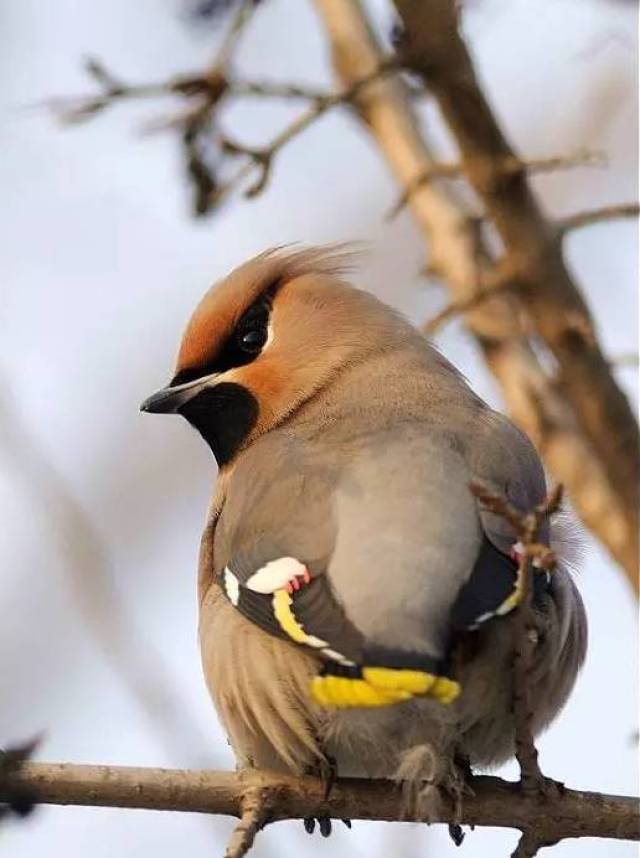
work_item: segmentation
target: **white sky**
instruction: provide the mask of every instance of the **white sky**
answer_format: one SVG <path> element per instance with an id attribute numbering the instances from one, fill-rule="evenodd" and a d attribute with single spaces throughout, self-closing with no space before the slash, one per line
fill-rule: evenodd
<path id="1" fill-rule="evenodd" d="M 326 118 L 281 155 L 268 192 L 254 202 L 237 201 L 211 220 L 195 223 L 189 218 L 177 147 L 169 136 L 142 138 L 134 132 L 164 108 L 150 103 L 121 107 L 75 130 L 57 130 L 42 112 L 22 109 L 46 96 L 86 91 L 78 59 L 94 53 L 125 78 L 140 82 L 199 67 L 210 55 L 212 34 L 185 26 L 174 3 L 117 0 L 22 2 L 0 4 L 1 242 L 3 300 L 0 306 L 0 552 L 0 745 L 46 730 L 41 759 L 149 765 L 232 765 L 200 676 L 195 627 L 195 566 L 200 529 L 214 472 L 209 452 L 181 420 L 150 419 L 138 413 L 138 403 L 167 378 L 181 327 L 205 287 L 237 263 L 272 244 L 365 238 L 371 246 L 358 281 L 417 320 L 436 310 L 446 298 L 415 276 L 425 259 L 420 236 L 406 212 L 390 225 L 383 216 L 396 194 L 374 147 L 342 113 Z M 604 0 L 486 0 L 472 4 L 467 29 L 493 102 L 518 147 L 532 157 L 569 153 L 583 146 L 608 152 L 609 169 L 581 169 L 536 180 L 550 213 L 567 213 L 582 207 L 636 198 L 636 46 L 633 10 Z M 563 715 L 539 743 L 544 770 L 572 787 L 624 793 L 637 793 L 636 752 L 632 739 L 636 721 L 636 608 L 627 585 L 603 553 L 590 543 L 580 585 L 589 612 L 591 643 L 587 666 Z M 231 820 L 113 810 L 43 808 L 26 823 L 3 825 L 0 840 L 10 858 L 127 854 L 171 856 L 186 848 L 193 857 L 221 854 Z M 635 224 L 617 223 L 585 230 L 571 239 L 569 260 L 595 309 L 605 347 L 612 356 L 635 351 L 637 338 L 637 233 Z M 327 81 L 328 64 L 308 3 L 268 0 L 243 45 L 241 64 L 248 74 L 276 80 Z M 442 827 L 358 824 L 326 841 L 305 836 L 300 825 L 286 823 L 262 833 L 252 855 L 341 856 L 435 854 L 443 858 L 456 852 Z M 453 323 L 437 341 L 483 396 L 499 406 L 499 398 L 473 346 Z M 233 113 L 233 136 L 252 142 L 265 141 L 292 113 L 292 108 L 247 104 Z M 460 855 L 507 856 L 516 833 L 477 830 L 469 835 Z M 550 855 L 627 858 L 638 853 L 631 843 L 565 842 Z M 105 657 L 96 641 L 112 633 L 123 649 Z M 619 378 L 631 395 L 635 371 L 621 368 Z M 140 696 L 166 714 L 150 719 L 140 704 Z M 87 625 L 87 611 L 101 618 Z"/>

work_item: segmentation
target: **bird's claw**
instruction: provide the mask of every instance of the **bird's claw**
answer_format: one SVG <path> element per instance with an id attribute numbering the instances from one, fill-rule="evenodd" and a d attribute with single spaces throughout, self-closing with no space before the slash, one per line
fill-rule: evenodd
<path id="1" fill-rule="evenodd" d="M 332 831 L 332 821 L 330 817 L 322 816 L 316 818 L 312 817 L 308 817 L 304 818 L 303 822 L 305 830 L 309 835 L 314 833 L 317 821 L 320 833 L 323 838 L 329 837 Z"/>
<path id="2" fill-rule="evenodd" d="M 465 837 L 465 833 L 462 828 L 458 823 L 450 823 L 448 826 L 448 832 L 451 839 L 456 847 L 461 846 Z"/>

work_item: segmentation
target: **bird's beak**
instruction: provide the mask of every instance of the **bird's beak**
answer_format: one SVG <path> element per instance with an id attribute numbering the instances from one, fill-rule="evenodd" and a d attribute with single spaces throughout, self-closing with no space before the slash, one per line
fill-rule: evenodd
<path id="1" fill-rule="evenodd" d="M 140 407 L 140 411 L 151 413 L 176 413 L 188 401 L 198 394 L 201 390 L 210 385 L 216 373 L 178 385 L 172 386 L 170 385 L 156 392 L 143 401 Z"/>

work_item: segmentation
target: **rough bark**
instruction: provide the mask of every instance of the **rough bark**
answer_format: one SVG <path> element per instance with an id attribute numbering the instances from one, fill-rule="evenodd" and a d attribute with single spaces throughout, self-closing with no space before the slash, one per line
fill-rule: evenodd
<path id="1" fill-rule="evenodd" d="M 511 289 L 501 289 L 464 316 L 497 380 L 511 414 L 537 445 L 555 479 L 564 484 L 579 515 L 619 562 L 637 589 L 638 428 L 626 399 L 616 385 L 600 349 L 588 309 L 564 264 L 558 230 L 543 218 L 529 188 L 524 171 L 501 171 L 499 165 L 518 159 L 504 141 L 480 91 L 452 9 L 446 0 L 430 2 L 397 3 L 412 37 L 407 46 L 411 65 L 425 77 L 460 145 L 464 171 L 481 198 L 505 245 L 505 255 L 496 268 L 463 206 L 451 190 L 433 182 L 416 186 L 417 179 L 438 164 L 414 113 L 409 87 L 400 79 L 383 79 L 368 86 L 352 103 L 369 130 L 402 188 L 415 187 L 407 202 L 425 236 L 429 248 L 430 268 L 445 281 L 456 303 L 469 301 L 485 278 L 496 286 L 510 280 Z M 346 87 L 378 67 L 383 54 L 358 0 L 313 0 L 324 24 L 338 77 Z M 552 350 L 558 369 L 552 376 L 541 364 L 531 344 L 531 334 Z"/>
<path id="2" fill-rule="evenodd" d="M 318 779 L 289 777 L 261 772 L 243 773 L 47 763 L 25 763 L 18 771 L 5 776 L 0 784 L 0 801 L 8 801 L 16 787 L 27 791 L 35 803 L 131 808 L 229 815 L 241 819 L 247 812 L 246 794 L 259 795 L 267 803 L 270 821 L 327 816 L 337 819 L 402 820 L 403 799 L 400 791 L 387 781 L 338 780 L 326 799 L 326 784 Z M 461 818 L 458 808 L 444 802 L 442 812 L 434 822 L 459 822 L 464 825 L 503 827 L 528 830 L 534 827 L 539 840 L 549 843 L 567 837 L 601 837 L 619 839 L 640 839 L 640 822 L 637 799 L 568 790 L 550 800 L 538 793 L 521 792 L 519 786 L 491 777 L 475 777 L 470 795 L 465 796 Z"/>

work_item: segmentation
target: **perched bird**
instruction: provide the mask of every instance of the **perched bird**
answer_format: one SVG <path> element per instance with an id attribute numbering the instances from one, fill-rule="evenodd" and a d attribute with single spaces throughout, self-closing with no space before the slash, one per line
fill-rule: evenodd
<path id="1" fill-rule="evenodd" d="M 393 309 L 343 280 L 346 256 L 338 249 L 270 250 L 247 262 L 206 293 L 186 327 L 171 383 L 143 403 L 142 411 L 180 413 L 200 432 L 218 461 L 219 475 L 202 541 L 199 572 L 199 628 L 204 675 L 240 766 L 293 772 L 397 778 L 420 792 L 424 784 L 451 786 L 456 777 L 456 757 L 481 767 L 501 763 L 513 754 L 510 610 L 518 603 L 517 540 L 507 523 L 480 505 L 468 486 L 477 480 L 526 512 L 546 496 L 543 468 L 530 442 L 511 422 L 479 400 L 456 369 Z M 535 577 L 534 602 L 537 642 L 531 674 L 532 724 L 536 733 L 549 724 L 567 699 L 586 650 L 586 622 L 581 599 L 567 569 L 561 564 L 551 576 L 539 569 Z"/>

